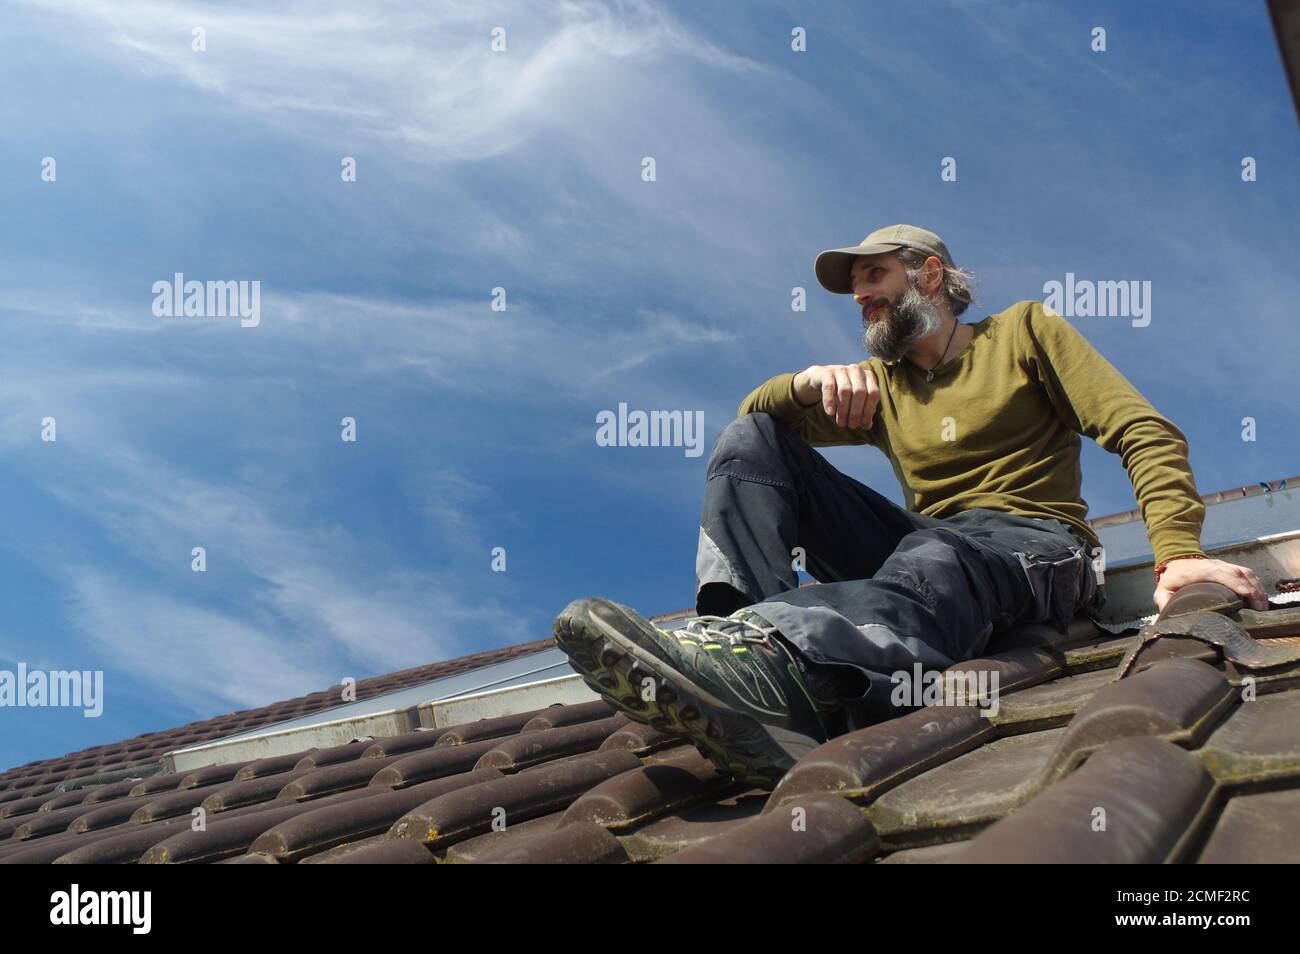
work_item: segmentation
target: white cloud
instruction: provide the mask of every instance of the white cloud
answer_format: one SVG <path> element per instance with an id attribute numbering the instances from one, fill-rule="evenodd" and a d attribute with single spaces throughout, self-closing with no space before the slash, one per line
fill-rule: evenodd
<path id="1" fill-rule="evenodd" d="M 193 394 L 201 385 L 192 375 L 69 369 L 5 373 L 0 398 L 10 410 L 0 432 L 11 466 L 114 542 L 91 562 L 57 535 L 25 546 L 26 555 L 51 578 L 69 586 L 73 625 L 118 665 L 198 712 L 268 702 L 325 687 L 346 675 L 361 677 L 454 657 L 485 645 L 508 645 L 541 637 L 537 617 L 502 607 L 445 571 L 413 571 L 380 539 L 362 539 L 329 521 L 319 502 L 298 500 L 293 487 L 264 486 L 225 471 L 203 476 L 142 446 L 123 407 L 144 395 Z M 439 510 L 426 512 L 450 539 L 474 533 L 475 518 L 469 510 L 444 500 Z M 39 440 L 39 419 L 49 405 L 59 408 L 59 441 L 47 444 Z M 204 546 L 211 576 L 190 571 L 190 548 Z"/>
<path id="2" fill-rule="evenodd" d="M 204 5 L 136 0 L 49 0 L 38 5 L 78 19 L 65 27 L 86 29 L 101 42 L 88 52 L 117 53 L 146 74 L 177 78 L 273 124 L 297 123 L 303 131 L 343 140 L 350 132 L 378 136 L 443 160 L 479 159 L 509 151 L 539 128 L 583 116 L 589 103 L 583 92 L 623 82 L 621 60 L 654 61 L 665 55 L 682 55 L 725 70 L 757 70 L 755 63 L 727 52 L 679 28 L 663 11 L 643 1 L 619 5 L 617 13 L 602 3 L 568 1 L 552 4 L 423 2 L 359 8 L 356 4 L 290 3 L 271 9 L 259 4 Z M 489 44 L 495 27 L 506 29 L 506 52 L 493 52 Z M 191 31 L 198 26 L 206 31 L 206 52 L 191 50 Z"/>
<path id="3" fill-rule="evenodd" d="M 198 714 L 262 705 L 336 685 L 343 674 L 331 670 L 321 653 L 310 652 L 308 646 L 219 612 L 139 587 L 124 586 L 121 580 L 94 568 L 67 568 L 71 621 L 88 636 L 88 643 L 112 661 L 112 668 L 139 680 L 169 704 L 179 705 Z M 106 706 L 111 706 L 113 688 L 110 676 L 106 673 Z"/>

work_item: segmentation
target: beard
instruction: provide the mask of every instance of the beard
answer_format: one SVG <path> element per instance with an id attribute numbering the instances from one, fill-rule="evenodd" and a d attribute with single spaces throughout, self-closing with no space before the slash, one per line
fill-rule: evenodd
<path id="1" fill-rule="evenodd" d="M 942 328 L 941 315 L 933 302 L 912 285 L 894 304 L 882 297 L 871 300 L 863 317 L 864 334 L 863 343 L 870 353 L 888 363 L 893 363 L 901 359 L 918 342 Z M 879 303 L 885 304 L 888 309 L 886 316 L 871 322 L 868 317 L 870 307 Z"/>

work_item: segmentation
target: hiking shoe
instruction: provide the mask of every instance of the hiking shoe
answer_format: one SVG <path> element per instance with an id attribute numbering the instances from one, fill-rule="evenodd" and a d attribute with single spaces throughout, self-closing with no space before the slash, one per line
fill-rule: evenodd
<path id="1" fill-rule="evenodd" d="M 840 704 L 823 689 L 818 695 L 811 691 L 802 655 L 784 644 L 773 625 L 748 608 L 729 615 L 692 617 L 682 629 L 667 632 L 625 606 L 603 598 L 588 598 L 572 601 L 555 620 L 554 637 L 589 686 L 630 718 L 692 741 L 721 773 L 770 790 L 799 758 L 828 739 L 825 717 Z"/>

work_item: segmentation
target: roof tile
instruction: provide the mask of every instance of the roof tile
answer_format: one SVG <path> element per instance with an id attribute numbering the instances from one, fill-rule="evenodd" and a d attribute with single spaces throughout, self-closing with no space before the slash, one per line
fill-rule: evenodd
<path id="1" fill-rule="evenodd" d="M 381 757 L 392 755 L 406 754 L 424 750 L 435 746 L 445 730 L 441 728 L 420 728 L 410 732 L 371 740 L 359 757 Z"/>
<path id="2" fill-rule="evenodd" d="M 394 791 L 374 790 L 369 796 L 315 807 L 267 829 L 252 842 L 250 850 L 263 852 L 281 861 L 292 861 L 341 844 L 384 833 L 405 813 L 442 794 L 503 776 L 496 769 L 480 769 L 422 783 Z"/>
<path id="3" fill-rule="evenodd" d="M 1224 809 L 1198 858 L 1198 863 L 1229 863 L 1298 864 L 1300 858 L 1300 789 L 1285 790 L 1239 795 L 1230 799 Z"/>
<path id="4" fill-rule="evenodd" d="M 200 806 L 210 813 L 216 813 L 271 800 L 279 795 L 284 786 L 314 770 L 296 770 L 231 783 L 217 788 Z"/>
<path id="5" fill-rule="evenodd" d="M 595 752 L 573 760 L 542 766 L 520 774 L 486 782 L 440 796 L 409 812 L 396 822 L 390 831 L 392 837 L 409 838 L 441 846 L 490 829 L 496 819 L 503 818 L 507 825 L 566 807 L 590 787 L 618 773 L 640 767 L 640 761 L 629 751 Z"/>
<path id="6" fill-rule="evenodd" d="M 1083 766 L 971 840 L 948 859 L 949 863 L 1156 863 L 1179 860 L 1192 838 L 1192 834 L 1209 813 L 1215 784 L 1194 755 L 1171 743 L 1149 735 L 1110 742 L 1094 754 Z"/>
<path id="7" fill-rule="evenodd" d="M 1044 782 L 1055 781 L 1065 776 L 1100 746 L 1116 739 L 1141 735 L 1158 736 L 1179 744 L 1192 745 L 1207 735 L 1210 729 L 1232 705 L 1236 694 L 1221 673 L 1205 663 L 1187 659 L 1172 659 L 1160 662 L 1130 677 L 1111 682 L 1098 690 L 1073 719 L 1058 749 L 1044 770 Z"/>
<path id="8" fill-rule="evenodd" d="M 380 840 L 360 847 L 354 850 L 320 858 L 318 863 L 331 864 L 431 864 L 436 863 L 434 856 L 423 843 L 414 840 L 399 839 L 387 841 Z"/>
<path id="9" fill-rule="evenodd" d="M 503 771 L 513 771 L 564 756 L 597 750 L 611 734 L 630 722 L 626 716 L 619 714 L 592 722 L 583 722 L 558 728 L 546 728 L 506 738 L 479 759 L 477 766 L 497 768 Z"/>
<path id="10" fill-rule="evenodd" d="M 368 794 L 364 789 L 335 794 L 316 801 L 293 804 L 287 799 L 254 811 L 214 815 L 207 820 L 204 830 L 196 831 L 189 828 L 157 842 L 146 850 L 140 858 L 140 863 L 210 862 L 244 852 L 255 839 L 270 828 L 300 814 L 315 810 L 323 804 L 363 798 Z"/>
<path id="11" fill-rule="evenodd" d="M 319 768 L 355 761 L 362 758 L 378 758 L 390 753 L 378 752 L 370 754 L 372 738 L 363 740 L 359 739 L 340 745 L 313 749 L 304 754 L 293 767 L 302 769 Z"/>
<path id="12" fill-rule="evenodd" d="M 593 823 L 610 829 L 623 829 L 714 796 L 735 785 L 728 779 L 719 775 L 710 761 L 692 747 L 688 753 L 670 761 L 659 762 L 621 773 L 597 785 L 579 797 L 564 813 L 560 826 L 584 823 Z"/>
<path id="13" fill-rule="evenodd" d="M 876 797 L 880 792 L 922 772 L 977 747 L 993 735 L 994 727 L 978 708 L 970 706 L 927 707 L 894 719 L 836 737 L 801 758 L 775 788 L 767 810 L 771 810 L 793 797 L 805 797 L 816 792 L 827 792 L 864 800 Z"/>
<path id="14" fill-rule="evenodd" d="M 709 864 L 726 863 L 755 864 L 786 863 L 862 863 L 878 853 L 880 843 L 876 832 L 859 807 L 840 796 L 821 794 L 785 802 L 779 810 L 767 812 L 731 828 L 706 841 L 693 845 L 663 859 L 659 863 Z"/>
<path id="15" fill-rule="evenodd" d="M 682 742 L 681 737 L 670 734 L 643 723 L 631 722 L 612 734 L 601 746 L 601 750 L 624 749 L 642 755 L 658 750 L 680 746 Z"/>
<path id="16" fill-rule="evenodd" d="M 259 759 L 246 764 L 239 768 L 234 777 L 235 782 L 241 782 L 284 773 L 294 770 L 307 755 L 316 749 L 310 749 L 302 751 Z"/>
<path id="17" fill-rule="evenodd" d="M 716 802 L 696 805 L 652 821 L 618 837 L 632 862 L 654 861 L 711 839 L 758 816 L 768 798 L 768 793 L 760 790 L 751 790 L 735 795 L 731 795 Z"/>
<path id="18" fill-rule="evenodd" d="M 484 854 L 502 847 L 512 846 L 539 834 L 548 833 L 556 830 L 564 811 L 557 811 L 521 821 L 517 820 L 501 829 L 489 831 L 434 850 L 434 857 L 446 863 L 469 863 L 475 861 Z"/>
<path id="19" fill-rule="evenodd" d="M 456 746 L 439 746 L 403 756 L 383 767 L 372 780 L 372 784 L 398 787 L 469 771 L 473 768 L 479 759 L 499 743 L 495 738 Z"/>
<path id="20" fill-rule="evenodd" d="M 542 708 L 498 719 L 302 751 L 270 759 L 165 775 L 158 758 L 175 744 L 211 740 L 340 702 L 337 690 L 23 766 L 0 777 L 0 811 L 25 813 L 0 819 L 0 832 L 14 835 L 25 823 L 46 826 L 0 842 L 0 863 L 151 860 L 268 863 L 575 861 L 648 862 L 688 850 L 681 861 L 715 852 L 729 860 L 872 860 L 885 863 L 934 863 L 989 851 L 1000 859 L 1002 833 L 1019 825 L 1064 832 L 1065 846 L 1022 844 L 1016 851 L 1051 860 L 1231 860 L 1257 856 L 1289 861 L 1287 826 L 1300 782 L 1300 672 L 1240 671 L 1197 641 L 1162 639 L 1143 653 L 1144 669 L 1115 684 L 1116 665 L 1134 639 L 1113 639 L 1078 621 L 1064 637 L 1026 629 L 1001 635 L 986 658 L 956 665 L 947 676 L 991 670 L 999 675 L 997 710 L 937 705 L 829 742 L 802 759 L 774 795 L 721 781 L 689 741 L 619 717 L 604 701 Z M 1093 813 L 1076 833 L 1078 805 L 1105 808 L 1110 843 L 1089 842 Z M 433 842 L 399 835 L 398 827 L 421 813 L 438 816 Z M 359 698 L 428 675 L 428 668 L 369 681 Z M 1274 641 L 1291 640 L 1289 617 L 1269 611 L 1261 621 Z M 201 797 L 209 811 L 205 833 L 191 832 L 188 807 Z M 804 809 L 805 830 L 790 827 L 792 807 Z M 69 832 L 87 817 L 110 826 Z M 506 810 L 504 830 L 492 830 L 497 808 Z M 843 826 L 823 825 L 810 805 Z M 491 760 L 505 770 L 473 770 Z M 1062 761 L 1051 778 L 1045 769 L 1054 758 Z M 171 819 L 141 823 L 172 810 Z"/>
<path id="21" fill-rule="evenodd" d="M 1300 721 L 1300 692 L 1262 695 L 1241 703 L 1213 733 L 1197 753 L 1215 778 L 1230 785 L 1285 779 L 1300 779 Z"/>
<path id="22" fill-rule="evenodd" d="M 870 804 L 865 813 L 889 848 L 913 847 L 936 841 L 951 841 L 967 832 L 972 834 L 1026 802 L 1041 789 L 1040 773 L 1067 730 L 1060 728 L 995 739 L 884 792 Z"/>
<path id="23" fill-rule="evenodd" d="M 289 782 L 280 790 L 280 794 L 297 798 L 316 797 L 367 785 L 383 769 L 403 758 L 400 754 L 383 758 L 367 758 L 311 769 Z"/>
<path id="24" fill-rule="evenodd" d="M 603 699 L 597 699 L 593 701 L 568 705 L 553 705 L 539 711 L 520 731 L 527 732 L 551 728 L 557 728 L 589 722 L 604 720 L 619 714 L 615 708 Z"/>
<path id="25" fill-rule="evenodd" d="M 484 852 L 471 863 L 488 864 L 614 864 L 627 863 L 628 857 L 619 840 L 595 823 L 583 822 L 564 826 L 548 832 L 542 832 L 514 842 L 501 844 Z"/>
<path id="26" fill-rule="evenodd" d="M 990 714 L 990 720 L 998 729 L 999 733 L 1031 731 L 1064 725 L 1101 687 L 1114 681 L 1114 670 L 1101 669 L 1067 676 L 1022 690 L 999 700 L 997 711 Z"/>
<path id="27" fill-rule="evenodd" d="M 948 668 L 945 672 L 950 674 L 969 673 L 996 673 L 999 693 L 1011 693 L 1046 681 L 1060 675 L 1063 667 L 1063 658 L 1059 655 L 1044 649 L 1035 647 L 1026 647 L 1010 650 L 986 657 L 962 662 Z"/>

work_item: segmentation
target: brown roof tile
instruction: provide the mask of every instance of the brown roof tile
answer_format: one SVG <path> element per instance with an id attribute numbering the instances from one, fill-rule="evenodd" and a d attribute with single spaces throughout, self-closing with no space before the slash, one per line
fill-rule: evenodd
<path id="1" fill-rule="evenodd" d="M 734 826 L 706 841 L 699 842 L 660 860 L 664 863 L 712 864 L 717 863 L 862 863 L 879 852 L 880 842 L 874 828 L 859 808 L 844 798 L 824 794 L 786 801 L 781 807 Z"/>
<path id="2" fill-rule="evenodd" d="M 338 701 L 329 693 L 77 753 L 5 773 L 0 807 L 0 863 L 202 861 L 228 863 L 641 863 L 660 860 L 941 862 L 1029 860 L 1164 861 L 1300 860 L 1293 819 L 1300 804 L 1300 664 L 1252 670 L 1221 659 L 1217 648 L 1169 635 L 1150 645 L 1130 675 L 1116 682 L 1117 665 L 1135 643 L 1134 633 L 1116 639 L 1079 620 L 1064 638 L 1026 628 L 1002 637 L 988 657 L 954 666 L 954 675 L 996 671 L 1001 690 L 991 719 L 972 706 L 933 706 L 832 740 L 802 758 L 773 793 L 745 789 L 722 777 L 684 740 L 615 714 L 605 702 L 549 707 L 480 722 L 291 753 L 258 761 L 163 775 L 157 758 L 179 739 L 206 739 Z M 206 810 L 206 831 L 191 831 L 189 810 L 198 803 Z M 90 768 L 94 777 L 69 792 L 56 784 Z"/>
<path id="3" fill-rule="evenodd" d="M 1201 863 L 1229 864 L 1252 863 L 1281 864 L 1298 864 L 1300 859 L 1300 789 L 1292 788 L 1287 790 L 1238 795 L 1230 799 L 1222 811 L 1197 860 Z"/>
<path id="4" fill-rule="evenodd" d="M 1150 736 L 1113 741 L 1096 752 L 1083 766 L 971 840 L 965 848 L 946 859 L 950 863 L 1162 863 L 1187 859 L 1183 855 L 1209 814 L 1215 783 L 1194 755 L 1169 742 Z"/>
<path id="5" fill-rule="evenodd" d="M 472 862 L 486 864 L 625 864 L 629 859 L 617 838 L 598 825 L 590 823 L 579 823 L 564 826 L 548 832 L 541 832 L 515 842 L 499 844 L 483 852 Z"/>
<path id="6" fill-rule="evenodd" d="M 1097 749 L 1118 739 L 1142 735 L 1157 736 L 1179 744 L 1191 745 L 1203 738 L 1235 700 L 1235 693 L 1221 673 L 1205 663 L 1187 659 L 1170 659 L 1161 662 L 1129 678 L 1111 682 L 1101 687 L 1072 719 L 1065 735 L 1044 772 L 1047 781 L 1060 780 Z"/>
<path id="7" fill-rule="evenodd" d="M 403 816 L 391 829 L 392 837 L 411 838 L 442 847 L 454 841 L 491 829 L 493 824 L 524 820 L 564 808 L 592 786 L 623 771 L 640 767 L 638 758 L 630 752 L 616 750 L 595 753 L 537 768 L 442 795 Z"/>
<path id="8" fill-rule="evenodd" d="M 385 833 L 404 814 L 445 793 L 500 777 L 501 773 L 494 769 L 479 769 L 414 785 L 393 792 L 373 787 L 370 796 L 314 807 L 266 830 L 252 843 L 251 850 L 263 852 L 280 861 L 291 861 L 351 841 Z"/>

